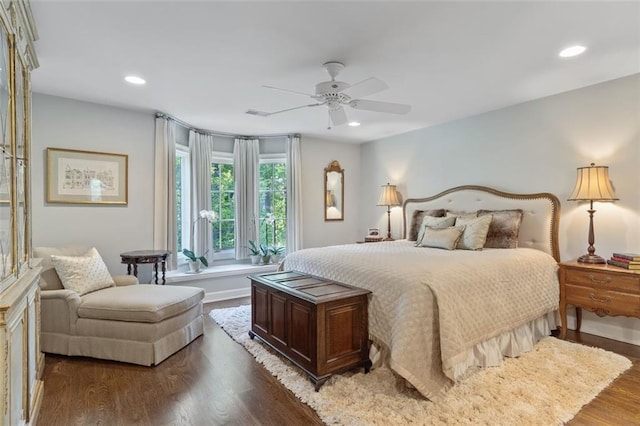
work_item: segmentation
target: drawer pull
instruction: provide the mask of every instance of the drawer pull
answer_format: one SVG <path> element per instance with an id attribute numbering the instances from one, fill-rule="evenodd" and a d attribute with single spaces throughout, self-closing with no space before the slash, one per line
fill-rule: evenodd
<path id="1" fill-rule="evenodd" d="M 590 293 L 589 296 L 592 300 L 603 303 L 607 303 L 611 301 L 611 297 L 609 296 L 607 296 L 603 298 L 596 297 L 593 293 Z"/>
<path id="2" fill-rule="evenodd" d="M 595 283 L 600 284 L 607 284 L 611 282 L 611 277 L 607 276 L 604 280 L 600 280 L 596 279 L 594 275 L 589 275 L 590 280 Z"/>

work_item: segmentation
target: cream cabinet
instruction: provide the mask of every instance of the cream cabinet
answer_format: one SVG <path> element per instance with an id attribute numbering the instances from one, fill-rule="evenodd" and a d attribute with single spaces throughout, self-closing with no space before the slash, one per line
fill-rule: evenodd
<path id="1" fill-rule="evenodd" d="M 31 208 L 30 177 L 31 97 L 30 74 L 38 65 L 33 45 L 37 35 L 28 0 L 1 0 L 0 5 L 0 425 L 35 424 L 43 392 L 42 372 L 44 365 L 44 357 L 40 350 L 39 338 L 40 324 L 39 262 L 31 258 Z"/>

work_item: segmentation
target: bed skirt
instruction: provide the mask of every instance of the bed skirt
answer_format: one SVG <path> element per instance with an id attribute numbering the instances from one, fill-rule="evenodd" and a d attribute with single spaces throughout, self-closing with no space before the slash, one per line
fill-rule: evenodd
<path id="1" fill-rule="evenodd" d="M 524 325 L 477 344 L 468 350 L 468 355 L 465 361 L 457 364 L 451 369 L 443 373 L 453 381 L 460 381 L 476 372 L 481 368 L 501 365 L 504 357 L 517 357 L 532 350 L 538 341 L 547 336 L 551 335 L 551 331 L 556 329 L 560 323 L 558 311 L 552 311 Z M 385 350 L 381 350 L 380 345 L 372 343 L 370 351 L 370 357 L 374 368 L 388 361 L 388 357 Z M 412 387 L 408 382 L 408 386 Z"/>

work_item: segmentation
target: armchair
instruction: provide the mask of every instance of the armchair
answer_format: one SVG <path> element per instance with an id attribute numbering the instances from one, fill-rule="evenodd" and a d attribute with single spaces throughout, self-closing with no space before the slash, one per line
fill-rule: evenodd
<path id="1" fill-rule="evenodd" d="M 43 352 L 67 355 L 84 356 L 126 362 L 143 365 L 156 365 L 192 341 L 203 333 L 202 302 L 205 290 L 195 287 L 140 284 L 135 276 L 112 276 L 115 285 L 81 295 L 75 291 L 64 288 L 51 260 L 51 256 L 83 256 L 89 248 L 81 246 L 56 247 L 34 247 L 34 257 L 42 258 L 42 272 L 40 280 L 41 298 L 41 348 Z"/>

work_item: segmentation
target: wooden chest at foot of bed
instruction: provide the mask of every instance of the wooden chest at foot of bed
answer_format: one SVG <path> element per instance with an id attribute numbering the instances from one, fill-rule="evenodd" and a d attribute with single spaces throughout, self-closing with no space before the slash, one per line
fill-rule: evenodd
<path id="1" fill-rule="evenodd" d="M 358 367 L 364 367 L 367 373 L 370 368 L 368 337 L 368 290 L 294 271 L 250 275 L 251 285 L 251 295 L 252 307 L 250 338 L 257 336 L 308 374 L 317 391 L 331 375 Z"/>

